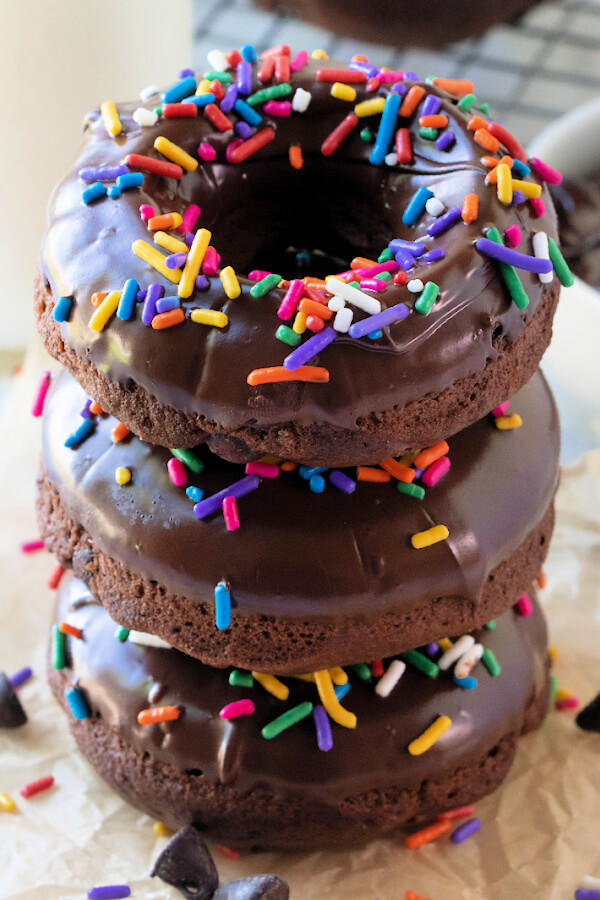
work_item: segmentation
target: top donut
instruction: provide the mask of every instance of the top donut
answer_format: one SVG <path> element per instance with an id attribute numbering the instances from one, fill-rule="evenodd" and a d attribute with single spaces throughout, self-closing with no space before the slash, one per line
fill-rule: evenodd
<path id="1" fill-rule="evenodd" d="M 528 161 L 518 141 L 488 115 L 469 81 L 435 78 L 419 81 L 415 73 L 378 69 L 359 56 L 346 64 L 277 46 L 258 57 L 250 44 L 238 51 L 209 53 L 209 70 L 197 76 L 184 69 L 175 85 L 140 105 L 106 102 L 86 118 L 84 145 L 74 166 L 52 195 L 36 293 L 36 314 L 45 344 L 100 405 L 146 441 L 180 449 L 206 441 L 217 454 L 238 463 L 270 454 L 313 465 L 336 466 L 373 463 L 443 439 L 473 423 L 516 392 L 532 376 L 547 345 L 560 285 L 570 279 L 556 244 L 555 217 L 546 183 L 560 176 L 539 161 Z"/>

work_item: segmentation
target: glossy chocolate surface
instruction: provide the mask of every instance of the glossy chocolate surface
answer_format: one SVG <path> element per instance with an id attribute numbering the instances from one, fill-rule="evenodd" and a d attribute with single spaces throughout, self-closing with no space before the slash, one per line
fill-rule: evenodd
<path id="1" fill-rule="evenodd" d="M 600 171 L 593 176 L 583 179 L 564 179 L 562 184 L 550 188 L 558 216 L 561 245 L 563 253 L 574 273 L 591 285 L 600 288 Z"/>

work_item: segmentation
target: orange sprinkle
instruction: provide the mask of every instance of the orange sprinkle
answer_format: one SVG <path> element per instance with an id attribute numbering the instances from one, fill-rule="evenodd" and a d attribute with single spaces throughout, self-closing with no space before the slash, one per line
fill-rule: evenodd
<path id="1" fill-rule="evenodd" d="M 91 297 L 91 301 L 92 305 L 96 308 L 100 306 L 103 301 L 109 294 L 105 292 L 94 292 Z"/>
<path id="2" fill-rule="evenodd" d="M 65 571 L 64 567 L 60 564 L 56 564 L 49 576 L 47 583 L 48 588 L 53 590 L 57 588 L 63 575 Z"/>
<path id="3" fill-rule="evenodd" d="M 481 129 L 487 130 L 489 123 L 484 119 L 478 115 L 474 115 L 468 122 L 468 129 L 474 131 Z"/>
<path id="4" fill-rule="evenodd" d="M 256 369 L 249 373 L 247 377 L 247 383 L 252 386 L 263 384 L 287 381 L 300 381 L 324 383 L 329 381 L 329 371 L 323 367 L 311 366 L 302 366 L 295 370 L 291 371 L 282 366 L 276 366 Z"/>
<path id="5" fill-rule="evenodd" d="M 361 54 L 356 54 L 351 57 L 351 62 L 363 62 L 367 63 L 368 59 L 365 55 Z"/>
<path id="6" fill-rule="evenodd" d="M 370 268 L 377 265 L 377 261 L 362 257 L 355 257 L 350 264 L 351 269 Z"/>
<path id="7" fill-rule="evenodd" d="M 482 164 L 489 168 L 494 168 L 499 164 L 500 160 L 495 157 L 491 156 L 483 156 L 480 160 Z"/>
<path id="8" fill-rule="evenodd" d="M 471 93 L 473 93 L 474 87 L 472 82 L 468 80 L 454 79 L 439 78 L 433 78 L 433 82 L 438 88 L 456 96 L 462 96 Z"/>
<path id="9" fill-rule="evenodd" d="M 356 474 L 357 480 L 361 481 L 383 483 L 389 482 L 391 479 L 391 475 L 387 472 L 377 468 L 371 467 L 359 466 L 356 470 Z"/>
<path id="10" fill-rule="evenodd" d="M 421 451 L 415 458 L 414 463 L 416 468 L 425 468 L 449 452 L 449 445 L 445 440 L 437 443 Z"/>
<path id="11" fill-rule="evenodd" d="M 510 170 L 513 166 L 513 161 L 512 157 L 508 156 L 503 156 L 501 159 L 496 161 L 497 164 L 492 169 L 486 176 L 486 184 L 497 184 L 498 175 L 497 174 L 497 165 L 501 164 L 507 164 Z"/>
<path id="12" fill-rule="evenodd" d="M 328 308 L 325 304 L 314 301 L 310 299 L 305 298 L 300 301 L 299 307 L 300 311 L 305 313 L 308 316 L 316 316 L 322 320 L 325 321 L 329 320 L 333 315 L 333 311 Z"/>
<path id="13" fill-rule="evenodd" d="M 235 860 L 239 859 L 240 851 L 236 849 L 227 847 L 223 845 L 218 844 L 214 844 L 214 849 L 224 857 L 230 860 Z"/>
<path id="14" fill-rule="evenodd" d="M 83 631 L 79 628 L 73 626 L 66 622 L 60 622 L 58 626 L 59 631 L 63 634 L 69 635 L 73 637 L 81 639 L 83 636 Z"/>
<path id="15" fill-rule="evenodd" d="M 280 468 L 283 471 L 293 471 L 297 468 L 297 464 L 293 462 L 289 461 L 284 461 L 286 462 L 281 463 Z"/>
<path id="16" fill-rule="evenodd" d="M 409 90 L 405 97 L 399 110 L 399 115 L 403 117 L 408 117 L 412 115 L 425 93 L 425 89 L 417 85 L 413 85 Z"/>
<path id="17" fill-rule="evenodd" d="M 426 900 L 428 899 L 421 896 L 410 890 L 407 890 L 405 894 L 405 900 Z"/>
<path id="18" fill-rule="evenodd" d="M 474 137 L 475 141 L 488 150 L 492 152 L 497 152 L 500 147 L 500 142 L 484 128 L 480 128 L 475 131 Z"/>
<path id="19" fill-rule="evenodd" d="M 537 582 L 540 589 L 546 588 L 547 584 L 547 577 L 545 573 L 544 572 L 540 572 L 537 578 Z"/>
<path id="20" fill-rule="evenodd" d="M 403 464 L 392 458 L 390 458 L 381 462 L 380 465 L 383 469 L 398 480 L 407 483 L 411 483 L 415 477 L 415 470 Z"/>
<path id="21" fill-rule="evenodd" d="M 289 160 L 292 167 L 297 170 L 301 169 L 303 166 L 303 158 L 302 151 L 300 145 L 292 144 L 289 148 Z"/>
<path id="22" fill-rule="evenodd" d="M 321 279 L 311 276 L 306 276 L 302 279 L 305 285 L 319 289 L 321 288 L 325 288 L 326 283 L 325 280 Z"/>
<path id="23" fill-rule="evenodd" d="M 138 723 L 143 725 L 176 720 L 180 717 L 180 709 L 176 706 L 165 706 L 149 709 L 145 709 L 139 712 L 137 718 Z"/>
<path id="24" fill-rule="evenodd" d="M 450 830 L 453 824 L 448 820 L 441 820 L 421 830 L 406 837 L 405 842 L 406 847 L 410 849 L 415 849 L 436 839 Z"/>
<path id="25" fill-rule="evenodd" d="M 102 409 L 97 402 L 93 401 L 90 405 L 89 410 L 92 414 L 96 415 L 100 415 L 104 414 Z"/>
<path id="26" fill-rule="evenodd" d="M 117 443 L 121 441 L 130 434 L 129 430 L 124 424 L 119 422 L 111 431 L 111 438 L 114 443 Z"/>
<path id="27" fill-rule="evenodd" d="M 162 214 L 162 215 L 153 216 L 147 221 L 147 226 L 150 231 L 164 230 L 169 228 L 176 227 L 180 224 L 181 218 L 178 214 L 177 217 L 172 213 Z"/>
<path id="28" fill-rule="evenodd" d="M 158 330 L 165 329 L 184 322 L 185 316 L 184 310 L 180 308 L 177 308 L 163 313 L 157 314 L 152 320 L 152 328 Z"/>
<path id="29" fill-rule="evenodd" d="M 434 114 L 432 115 L 427 115 L 419 117 L 419 123 L 421 127 L 440 128 L 445 128 L 448 124 L 448 119 L 446 115 L 440 114 Z"/>
<path id="30" fill-rule="evenodd" d="M 478 213 L 479 199 L 477 194 L 473 193 L 470 193 L 464 196 L 462 207 L 461 216 L 464 222 L 468 224 L 474 221 L 477 217 Z"/>

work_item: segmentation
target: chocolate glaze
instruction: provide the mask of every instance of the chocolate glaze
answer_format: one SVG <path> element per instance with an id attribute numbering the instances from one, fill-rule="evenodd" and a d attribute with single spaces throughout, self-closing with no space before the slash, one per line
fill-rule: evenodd
<path id="1" fill-rule="evenodd" d="M 363 682 L 350 671 L 351 689 L 341 703 L 358 716 L 354 731 L 333 724 L 334 749 L 326 753 L 318 751 L 311 717 L 267 742 L 261 735 L 261 728 L 285 710 L 304 700 L 318 702 L 315 686 L 286 677 L 291 692 L 288 701 L 280 702 L 257 685 L 251 689 L 229 686 L 227 671 L 210 668 L 178 651 L 137 646 L 114 638 L 115 624 L 99 605 L 78 603 L 88 592 L 84 585 L 69 576 L 63 580 L 56 620 L 65 620 L 83 630 L 83 640 L 67 637 L 69 668 L 64 671 L 69 682 L 77 683 L 86 696 L 91 711 L 141 754 L 146 751 L 180 771 L 199 770 L 210 783 L 230 785 L 244 795 L 256 787 L 268 788 L 278 795 L 305 793 L 333 803 L 371 789 L 414 787 L 430 777 L 441 778 L 479 759 L 505 735 L 520 733 L 527 705 L 542 691 L 547 675 L 546 627 L 536 601 L 533 615 L 524 618 L 511 610 L 497 620 L 495 630 L 475 631 L 476 640 L 493 650 L 503 671 L 493 678 L 480 662 L 474 671 L 479 686 L 467 692 L 453 683 L 451 674 L 441 672 L 435 681 L 408 667 L 398 687 L 385 699 L 374 694 L 374 682 Z M 137 713 L 148 706 L 148 692 L 156 681 L 166 686 L 160 704 L 185 707 L 181 719 L 167 725 L 138 726 Z M 453 727 L 425 754 L 415 757 L 407 753 L 407 745 L 440 715 L 449 715 Z M 249 696 L 255 703 L 255 713 L 225 723 L 217 714 L 227 703 Z"/>
<path id="2" fill-rule="evenodd" d="M 279 423 L 325 423 L 352 430 L 360 419 L 446 389 L 460 378 L 479 372 L 499 355 L 493 344 L 502 335 L 512 343 L 538 307 L 543 289 L 536 275 L 519 274 L 531 301 L 524 313 L 510 301 L 495 265 L 472 247 L 484 227 L 494 222 L 502 233 L 509 224 L 518 223 L 524 231 L 524 250 L 530 247 L 529 235 L 541 229 L 555 236 L 555 216 L 546 187 L 542 193 L 549 210 L 540 220 L 530 215 L 529 204 L 506 208 L 498 202 L 495 188 L 484 184 L 483 149 L 465 127 L 470 116 L 456 107 L 456 99 L 427 84 L 427 91 L 439 95 L 457 141 L 450 151 L 442 152 L 418 135 L 418 116 L 410 122 L 414 151 L 413 164 L 401 167 L 373 166 L 368 161 L 371 146 L 360 139 L 359 128 L 369 123 L 375 131 L 380 117 L 364 119 L 330 159 L 320 153 L 321 142 L 353 107 L 330 96 L 330 85 L 314 81 L 317 68 L 346 65 L 332 61 L 312 61 L 292 77 L 292 85 L 313 92 L 307 113 L 262 120 L 277 132 L 274 141 L 242 165 L 226 164 L 223 152 L 232 135 L 217 133 L 205 118 L 164 120 L 154 127 L 142 129 L 131 118 L 137 103 L 119 106 L 124 132 L 115 139 L 109 138 L 97 109 L 86 118 L 84 146 L 70 172 L 54 192 L 49 207 L 49 227 L 42 246 L 41 270 L 55 297 L 72 294 L 76 301 L 69 321 L 60 325 L 63 341 L 112 380 L 126 387 L 133 380 L 164 404 L 232 430 L 244 426 L 259 428 Z M 203 208 L 199 224 L 210 229 L 223 261 L 243 274 L 255 265 L 264 269 L 289 243 L 351 258 L 355 253 L 378 254 L 392 237 L 421 240 L 433 218 L 426 213 L 413 228 L 402 225 L 401 214 L 418 185 L 430 186 L 447 207 L 460 203 L 469 191 L 479 195 L 479 217 L 471 226 L 461 222 L 432 243 L 446 252 L 445 258 L 429 265 L 418 262 L 413 274 L 440 284 L 440 296 L 428 317 L 413 312 L 414 296 L 403 286 L 393 286 L 378 295 L 384 307 L 405 301 L 412 309 L 407 319 L 390 327 L 375 341 L 339 336 L 316 361 L 330 370 L 329 384 L 292 384 L 249 387 L 245 379 L 253 368 L 281 364 L 290 348 L 275 338 L 280 289 L 256 301 L 249 296 L 250 282 L 241 277 L 242 297 L 228 301 L 218 277 L 211 278 L 209 291 L 196 293 L 184 306 L 225 310 L 231 323 L 222 330 L 190 323 L 159 332 L 136 321 L 112 320 L 100 334 L 88 329 L 92 292 L 118 289 L 132 276 L 145 288 L 151 281 L 164 281 L 169 295 L 177 290 L 130 251 L 134 239 L 153 240 L 137 213 L 140 202 L 151 203 L 159 212 L 182 211 L 193 201 Z M 151 145 L 162 133 L 195 156 L 199 140 L 207 140 L 217 148 L 217 159 L 178 181 L 146 174 L 142 188 L 84 206 L 77 172 L 82 166 L 120 163 L 128 152 L 156 155 Z M 305 163 L 301 171 L 292 170 L 287 157 L 290 143 L 301 143 Z M 359 84 L 357 100 L 375 96 Z"/>
<path id="3" fill-rule="evenodd" d="M 583 280 L 596 287 L 600 287 L 600 171 L 593 176 L 583 179 L 566 179 L 559 185 L 551 187 L 551 192 L 558 216 L 560 239 L 563 253 L 573 271 Z"/>
<path id="4" fill-rule="evenodd" d="M 558 416 L 547 384 L 539 373 L 511 400 L 510 411 L 521 414 L 524 425 L 510 432 L 499 432 L 490 416 L 450 439 L 451 470 L 420 501 L 398 493 L 394 483 L 378 484 L 359 482 L 354 493 L 347 496 L 328 483 L 324 495 L 313 494 L 297 472 L 281 472 L 276 479 L 263 479 L 258 489 L 238 500 L 241 528 L 228 534 L 221 513 L 199 521 L 193 514 L 193 502 L 169 480 L 166 467 L 170 453 L 132 436 L 115 446 L 109 437 L 116 419 L 101 417 L 94 433 L 76 450 L 64 448 L 64 440 L 77 426 L 86 395 L 69 375 L 58 376 L 46 399 L 43 429 L 43 457 L 49 482 L 58 492 L 67 514 L 90 534 L 94 545 L 135 573 L 165 586 L 171 592 L 214 605 L 214 584 L 223 579 L 230 583 L 235 617 L 250 614 L 329 619 L 356 613 L 375 617 L 387 611 L 400 613 L 418 608 L 439 597 L 463 597 L 476 604 L 489 573 L 516 550 L 547 510 L 557 485 L 559 442 Z M 243 477 L 245 467 L 226 462 L 204 450 L 206 470 L 197 476 L 189 472 L 189 482 L 203 489 L 207 497 Z M 439 523 L 447 525 L 450 539 L 418 552 L 410 545 L 410 535 Z M 133 478 L 127 486 L 116 485 L 114 471 L 119 465 L 129 467 Z"/>

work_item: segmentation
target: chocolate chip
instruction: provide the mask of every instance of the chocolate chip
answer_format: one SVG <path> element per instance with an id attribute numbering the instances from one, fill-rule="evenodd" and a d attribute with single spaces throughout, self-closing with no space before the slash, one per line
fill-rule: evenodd
<path id="1" fill-rule="evenodd" d="M 197 829 L 190 825 L 182 828 L 174 835 L 155 862 L 151 876 L 157 876 L 167 883 L 177 888 L 187 900 L 209 900 L 218 886 L 219 881 L 216 867 L 205 843 Z"/>
<path id="2" fill-rule="evenodd" d="M 27 716 L 10 681 L 4 673 L 0 673 L 0 728 L 15 728 L 24 725 L 27 721 Z"/>
<path id="3" fill-rule="evenodd" d="M 233 881 L 221 886 L 213 896 L 213 900 L 289 900 L 289 887 L 287 883 L 276 875 L 268 874 L 248 877 Z"/>
<path id="4" fill-rule="evenodd" d="M 576 718 L 576 722 L 579 727 L 584 730 L 600 733 L 600 694 L 598 694 L 590 703 L 579 712 Z"/>

